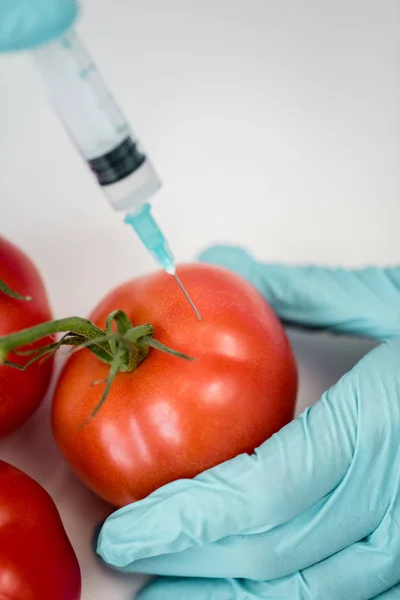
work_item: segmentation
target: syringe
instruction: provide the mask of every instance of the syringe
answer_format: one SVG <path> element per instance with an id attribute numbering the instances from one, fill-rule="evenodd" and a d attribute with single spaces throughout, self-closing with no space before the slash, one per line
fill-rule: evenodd
<path id="1" fill-rule="evenodd" d="M 163 184 L 122 113 L 109 92 L 88 52 L 74 31 L 71 31 L 60 39 L 32 51 L 46 83 L 52 104 L 75 145 L 93 173 L 113 208 L 122 214 L 126 223 L 132 226 L 146 247 L 166 272 L 173 275 L 200 321 L 200 314 L 176 273 L 174 258 L 167 242 L 152 216 L 149 201 Z"/>

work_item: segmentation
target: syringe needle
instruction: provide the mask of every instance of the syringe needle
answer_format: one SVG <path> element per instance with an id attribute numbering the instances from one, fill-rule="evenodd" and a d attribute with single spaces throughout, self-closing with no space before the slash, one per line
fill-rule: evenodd
<path id="1" fill-rule="evenodd" d="M 185 296 L 188 301 L 189 302 L 197 317 L 201 322 L 202 318 L 198 310 L 189 295 L 176 273 L 174 275 L 175 279 Z"/>
<path id="2" fill-rule="evenodd" d="M 147 248 L 153 255 L 160 266 L 169 274 L 174 276 L 176 281 L 199 320 L 201 321 L 202 317 L 193 302 L 176 273 L 175 268 L 174 259 L 167 242 L 165 238 L 151 214 L 151 209 L 150 204 L 146 202 L 141 206 L 139 210 L 134 213 L 129 213 L 125 218 L 125 222 L 131 225 Z"/>

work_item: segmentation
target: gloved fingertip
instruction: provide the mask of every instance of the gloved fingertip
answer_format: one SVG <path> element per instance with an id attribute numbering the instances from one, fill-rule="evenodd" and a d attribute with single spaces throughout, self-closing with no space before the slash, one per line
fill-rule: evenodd
<path id="1" fill-rule="evenodd" d="M 234 246 L 222 245 L 216 245 L 206 249 L 199 254 L 198 260 L 203 263 L 211 264 L 225 268 L 234 272 L 241 276 L 245 279 L 254 283 L 254 266 L 257 264 L 255 260 L 249 252 L 242 248 Z"/>
<path id="2" fill-rule="evenodd" d="M 46 0 L 35 0 L 35 2 L 15 2 L 15 5 L 6 6 L 0 22 L 0 52 L 13 52 L 37 48 L 58 39 L 72 27 L 77 20 L 80 10 L 77 0 L 59 0 L 53 3 Z"/>
<path id="3" fill-rule="evenodd" d="M 113 542 L 107 534 L 105 534 L 105 529 L 103 529 L 107 526 L 103 523 L 96 531 L 93 537 L 93 542 L 95 551 L 100 560 L 110 566 L 120 566 L 116 562 L 113 550 Z"/>
<path id="4" fill-rule="evenodd" d="M 64 34 L 73 27 L 77 20 L 80 12 L 80 8 L 77 0 L 62 0 L 58 2 L 57 11 L 49 15 L 41 20 L 41 26 L 36 27 L 35 33 L 32 30 L 31 39 L 27 41 L 31 47 L 39 46 L 59 39 Z"/>

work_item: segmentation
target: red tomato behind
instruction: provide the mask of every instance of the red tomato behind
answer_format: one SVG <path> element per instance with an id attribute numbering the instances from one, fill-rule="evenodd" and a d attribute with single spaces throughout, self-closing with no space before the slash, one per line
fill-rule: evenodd
<path id="1" fill-rule="evenodd" d="M 0 460 L 0 598 L 14 600 L 79 600 L 81 593 L 81 575 L 76 556 L 67 536 L 55 504 L 47 492 L 34 480 L 18 469 Z"/>
<path id="2" fill-rule="evenodd" d="M 252 453 L 254 449 L 293 418 L 297 388 L 297 371 L 291 348 L 281 324 L 268 304 L 253 286 L 236 275 L 220 268 L 203 265 L 187 265 L 179 268 L 178 273 L 203 317 L 203 321 L 199 322 L 173 278 L 161 272 L 128 282 L 108 294 L 91 316 L 103 328 L 106 316 L 115 309 L 125 310 L 134 325 L 150 323 L 154 326 L 156 339 L 172 348 L 193 356 L 197 360 L 190 362 L 153 350 L 132 374 L 117 374 L 106 402 L 91 422 L 82 430 L 77 430 L 98 403 L 104 384 L 91 386 L 92 381 L 106 378 L 110 368 L 85 349 L 70 358 L 61 376 L 53 402 L 52 419 L 54 436 L 65 458 L 80 478 L 101 497 L 118 507 L 143 498 L 160 486 L 179 478 L 190 478 L 211 467 L 244 452 Z"/>
<path id="3" fill-rule="evenodd" d="M 22 295 L 29 295 L 34 299 L 30 302 L 13 299 L 0 291 L 0 337 L 8 334 L 53 319 L 43 282 L 36 268 L 27 256 L 15 246 L 0 237 L 0 279 L 14 291 Z M 53 361 L 51 359 L 40 365 L 36 363 L 23 372 L 13 368 L 2 366 L 0 370 L 0 437 L 10 433 L 22 425 L 35 412 L 44 396 L 50 381 Z M 11 355 L 8 360 L 23 364 L 27 359 Z"/>

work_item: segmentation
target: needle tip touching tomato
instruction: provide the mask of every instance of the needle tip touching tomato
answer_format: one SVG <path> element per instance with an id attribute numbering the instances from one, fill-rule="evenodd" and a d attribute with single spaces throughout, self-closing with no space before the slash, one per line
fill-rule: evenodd
<path id="1" fill-rule="evenodd" d="M 52 406 L 52 424 L 54 436 L 66 460 L 81 479 L 100 496 L 115 506 L 122 506 L 146 496 L 159 487 L 178 478 L 190 478 L 204 470 L 244 452 L 249 453 L 293 418 L 297 389 L 297 371 L 293 353 L 283 327 L 268 303 L 252 285 L 237 275 L 222 268 L 203 264 L 191 264 L 178 267 L 178 274 L 204 319 L 199 321 L 172 277 L 160 272 L 129 281 L 110 292 L 93 312 L 92 319 L 103 328 L 108 314 L 117 309 L 124 310 L 134 325 L 153 324 L 155 339 L 172 348 L 193 357 L 194 361 L 185 361 L 153 349 L 132 373 L 117 373 L 105 402 L 94 418 L 82 430 L 79 426 L 98 405 L 105 383 L 92 384 L 107 379 L 109 367 L 86 349 L 70 357 L 59 379 Z"/>
<path id="2" fill-rule="evenodd" d="M 55 505 L 48 493 L 36 482 L 22 471 L 0 460 L 0 598 L 16 600 L 79 600 L 81 593 L 81 575 L 78 562 Z"/>
<path id="3" fill-rule="evenodd" d="M 37 269 L 30 259 L 15 245 L 0 237 L 0 282 L 14 292 L 32 299 L 29 301 L 11 296 L 0 289 L 0 336 L 4 336 L 16 331 L 36 325 L 52 318 L 50 306 L 42 279 Z M 19 370 L 3 365 L 0 370 L 0 437 L 9 434 L 27 421 L 36 410 L 44 396 L 50 381 L 52 370 L 52 358 L 41 364 L 39 362 L 24 371 Z M 23 365 L 30 359 L 26 356 L 14 355 L 9 356 L 7 360 Z"/>

